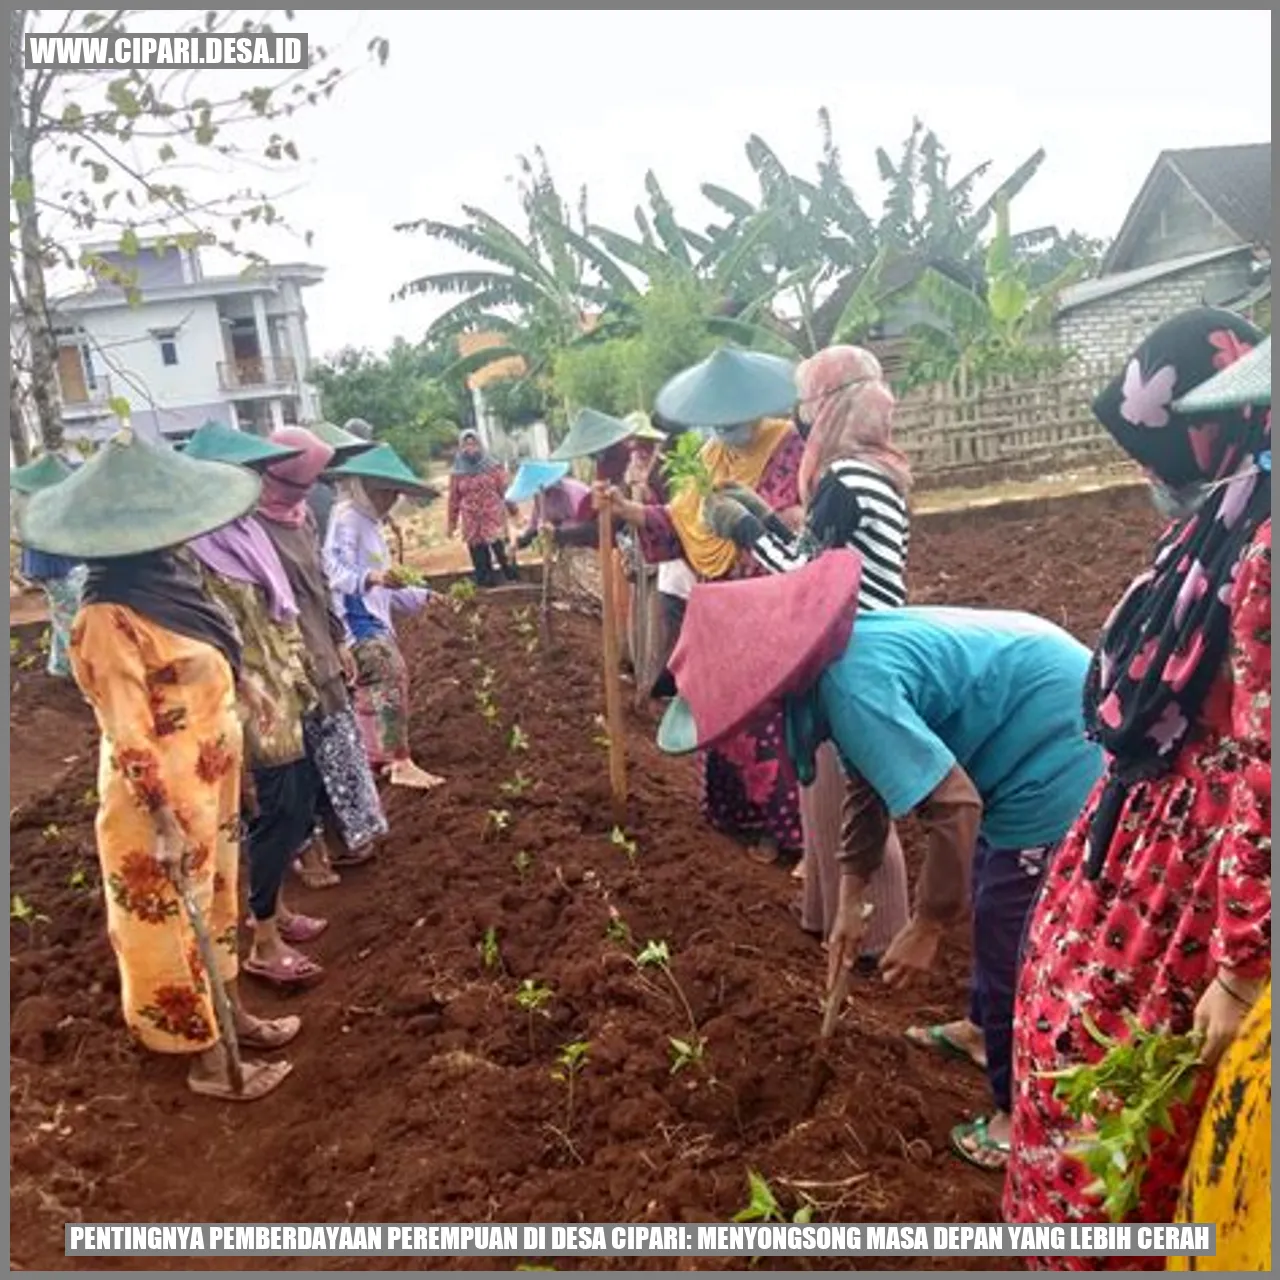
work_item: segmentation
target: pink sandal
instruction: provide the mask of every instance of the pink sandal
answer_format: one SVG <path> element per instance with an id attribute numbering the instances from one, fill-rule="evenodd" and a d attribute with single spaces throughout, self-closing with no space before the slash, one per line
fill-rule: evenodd
<path id="1" fill-rule="evenodd" d="M 286 919 L 278 921 L 277 930 L 280 937 L 284 942 L 293 945 L 304 945 L 315 941 L 327 928 L 329 923 L 327 919 L 298 914 L 293 914 Z"/>
<path id="2" fill-rule="evenodd" d="M 273 985 L 287 990 L 294 989 L 317 981 L 324 976 L 323 967 L 298 951 L 288 950 L 279 959 L 270 963 L 250 958 L 242 962 L 241 969 L 250 975 Z"/>

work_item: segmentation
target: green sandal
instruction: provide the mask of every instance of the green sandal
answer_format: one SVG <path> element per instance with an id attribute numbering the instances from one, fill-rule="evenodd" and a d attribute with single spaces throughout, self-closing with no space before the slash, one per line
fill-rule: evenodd
<path id="1" fill-rule="evenodd" d="M 936 1053 L 945 1058 L 966 1062 L 985 1071 L 986 1064 L 965 1048 L 951 1039 L 946 1033 L 945 1024 L 935 1024 L 927 1027 L 908 1027 L 904 1033 L 905 1038 L 916 1047 Z"/>
<path id="2" fill-rule="evenodd" d="M 950 1146 L 956 1155 L 970 1165 L 986 1172 L 1004 1172 L 1011 1154 L 1009 1141 L 995 1139 L 990 1136 L 988 1118 L 979 1118 L 971 1122 L 957 1125 L 950 1131 Z"/>

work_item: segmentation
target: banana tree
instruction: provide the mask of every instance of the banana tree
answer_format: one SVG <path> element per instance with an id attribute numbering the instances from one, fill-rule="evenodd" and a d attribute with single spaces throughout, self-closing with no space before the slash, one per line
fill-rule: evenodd
<path id="1" fill-rule="evenodd" d="M 949 380 L 962 392 L 991 376 L 1029 374 L 1062 366 L 1070 356 L 1048 340 L 1058 293 L 1086 273 L 1087 263 L 1074 261 L 1046 284 L 1034 288 L 1028 281 L 1028 268 L 1016 255 L 1010 227 L 1008 197 L 1000 197 L 994 207 L 995 231 L 985 253 L 985 280 L 980 290 L 971 290 L 933 268 L 924 270 L 914 295 L 918 310 L 907 374 L 908 383 Z"/>
<path id="2" fill-rule="evenodd" d="M 639 289 L 616 261 L 588 239 L 585 189 L 579 199 L 579 229 L 573 225 L 569 207 L 556 186 L 542 151 L 536 150 L 533 161 L 521 156 L 520 196 L 527 227 L 523 236 L 478 206 L 463 206 L 464 223 L 449 223 L 424 218 L 396 225 L 398 231 L 423 234 L 462 250 L 487 265 L 435 273 L 410 280 L 396 292 L 399 299 L 414 295 L 461 296 L 429 325 L 426 338 L 437 341 L 468 330 L 494 333 L 504 341 L 459 360 L 448 372 L 450 376 L 465 376 L 499 361 L 520 357 L 530 377 L 537 377 L 557 351 L 605 325 L 625 323 L 625 304 L 639 297 Z"/>

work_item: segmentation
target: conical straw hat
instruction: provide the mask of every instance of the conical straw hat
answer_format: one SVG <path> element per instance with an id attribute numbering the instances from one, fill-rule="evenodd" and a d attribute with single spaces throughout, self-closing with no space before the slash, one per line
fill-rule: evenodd
<path id="1" fill-rule="evenodd" d="M 19 520 L 22 544 L 39 551 L 84 560 L 101 560 L 141 554 L 174 547 L 224 526 L 255 508 L 260 492 L 260 480 L 254 473 L 235 465 L 191 459 L 168 447 L 150 443 L 126 430 L 103 446 L 93 458 L 61 482 L 34 495 Z"/>

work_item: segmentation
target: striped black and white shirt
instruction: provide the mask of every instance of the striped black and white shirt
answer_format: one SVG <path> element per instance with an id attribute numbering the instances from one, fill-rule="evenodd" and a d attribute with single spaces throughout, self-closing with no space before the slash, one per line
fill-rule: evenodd
<path id="1" fill-rule="evenodd" d="M 821 481 L 809 509 L 804 533 L 786 539 L 775 525 L 755 541 L 750 549 L 762 567 L 776 574 L 798 568 L 828 548 L 850 547 L 862 554 L 863 566 L 858 606 L 860 612 L 902 607 L 906 602 L 905 570 L 910 536 L 909 518 L 906 500 L 881 469 L 870 463 L 845 458 L 832 464 Z"/>

